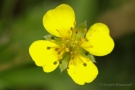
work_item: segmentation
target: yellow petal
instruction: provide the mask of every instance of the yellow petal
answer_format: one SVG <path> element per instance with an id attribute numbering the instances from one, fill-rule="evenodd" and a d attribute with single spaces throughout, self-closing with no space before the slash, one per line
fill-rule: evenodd
<path id="1" fill-rule="evenodd" d="M 57 68 L 59 64 L 59 61 L 52 61 L 54 60 L 50 61 L 44 66 L 43 65 L 43 70 L 46 72 L 51 72 Z"/>
<path id="2" fill-rule="evenodd" d="M 44 15 L 43 20 L 43 24 L 46 30 L 53 35 L 58 36 L 56 37 L 60 37 L 64 39 L 66 38 L 70 38 L 71 34 L 72 34 L 71 27 L 74 28 L 75 20 L 75 15 L 73 10 L 70 6 L 65 4 L 62 4 L 58 6 L 54 9 L 50 10 Z"/>
<path id="3" fill-rule="evenodd" d="M 108 27 L 104 24 L 100 23 L 95 23 L 97 24 L 92 25 L 88 31 L 86 35 L 86 40 L 82 43 L 81 47 L 82 45 L 82 49 L 83 48 L 91 54 L 95 55 L 96 56 L 103 56 L 108 54 L 113 50 L 114 46 L 114 42 L 112 38 L 111 38 L 109 34 L 110 34 L 109 31 Z"/>
<path id="4" fill-rule="evenodd" d="M 96 66 L 92 62 L 89 58 L 85 58 L 81 56 L 76 56 L 70 60 L 68 68 L 69 66 L 68 70 L 67 68 L 68 73 L 75 83 L 79 84 L 80 85 L 84 85 L 85 83 L 89 83 L 93 81 L 97 76 L 98 74 L 98 70 Z"/>
<path id="5" fill-rule="evenodd" d="M 57 68 L 57 67 L 59 64 L 58 60 L 60 56 L 59 55 L 57 51 L 55 49 L 59 46 L 57 45 L 56 44 L 49 41 L 43 40 L 39 40 L 34 42 L 33 42 L 29 48 L 29 51 L 30 55 L 35 62 L 37 66 L 43 66 L 45 72 L 50 72 Z"/>
<path id="6" fill-rule="evenodd" d="M 102 34 L 100 33 L 105 34 L 109 34 L 110 32 L 108 27 L 106 27 L 108 26 L 102 23 L 96 23 L 92 25 L 88 31 L 86 37 L 89 38 L 89 36 L 93 35 L 93 33 L 96 34 Z"/>

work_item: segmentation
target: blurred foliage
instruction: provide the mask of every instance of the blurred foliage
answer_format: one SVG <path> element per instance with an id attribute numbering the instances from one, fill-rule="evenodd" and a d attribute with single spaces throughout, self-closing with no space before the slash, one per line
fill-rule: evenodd
<path id="1" fill-rule="evenodd" d="M 135 76 L 134 78 L 135 73 L 134 69 L 135 67 L 134 63 L 135 57 L 135 33 L 129 33 L 122 36 L 118 38 L 115 38 L 115 43 L 116 45 L 114 51 L 110 54 L 106 56 L 102 57 L 96 57 L 97 64 L 96 64 L 99 69 L 99 74 L 95 81 L 89 84 L 83 85 L 85 86 L 80 86 L 74 83 L 65 71 L 61 73 L 59 69 L 57 69 L 53 72 L 48 74 L 43 72 L 42 68 L 36 66 L 29 56 L 28 49 L 31 43 L 39 39 L 44 39 L 43 36 L 47 34 L 42 24 L 42 18 L 46 11 L 57 6 L 62 3 L 70 4 L 74 9 L 76 14 L 76 18 L 77 24 L 87 21 L 88 23 L 88 29 L 91 24 L 97 21 L 99 16 L 106 11 L 110 11 L 115 10 L 123 5 L 131 2 L 135 0 L 1 0 L 0 3 L 0 90 L 91 90 L 119 90 L 133 90 L 135 87 Z M 131 86 L 102 86 L 99 84 L 105 84 L 103 83 L 109 84 L 114 83 L 127 84 L 131 83 Z M 110 31 L 113 33 L 113 30 Z"/>

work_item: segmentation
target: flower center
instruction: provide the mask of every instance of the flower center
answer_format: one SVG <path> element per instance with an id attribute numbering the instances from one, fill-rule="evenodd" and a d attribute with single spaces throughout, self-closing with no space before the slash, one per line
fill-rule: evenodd
<path id="1" fill-rule="evenodd" d="M 53 47 L 48 46 L 47 49 L 48 50 L 53 49 L 55 53 L 56 54 L 58 55 L 58 59 L 60 63 L 59 68 L 60 66 L 61 71 L 62 71 L 67 68 L 68 68 L 69 60 L 72 60 L 70 59 L 74 60 L 74 58 L 78 55 L 80 55 L 84 57 L 89 58 L 94 62 L 95 62 L 95 61 L 92 55 L 90 54 L 81 47 L 82 43 L 86 40 L 85 37 L 87 31 L 86 28 L 86 22 L 79 25 L 79 26 L 73 29 L 71 26 L 71 29 L 72 33 L 70 37 L 71 38 L 61 38 L 50 35 L 45 36 L 45 39 L 55 43 L 59 46 Z M 82 65 L 86 66 L 88 65 L 84 62 L 84 64 Z M 54 66 L 55 65 L 58 63 L 54 62 Z"/>
<path id="2" fill-rule="evenodd" d="M 65 48 L 65 52 L 69 52 L 71 54 L 76 54 L 74 53 L 78 51 L 76 50 L 80 47 L 79 42 L 81 41 L 70 39 L 72 40 L 67 40 L 64 42 Z"/>
<path id="3" fill-rule="evenodd" d="M 81 24 L 77 27 L 75 29 L 71 28 L 72 32 L 72 34 L 70 38 L 70 39 L 63 40 L 65 41 L 63 43 L 64 45 L 65 52 L 70 53 L 71 57 L 75 56 L 77 53 L 78 55 L 78 53 L 81 48 L 81 44 L 83 41 L 83 39 L 87 31 L 86 28 L 86 23 L 82 23 L 84 24 Z"/>

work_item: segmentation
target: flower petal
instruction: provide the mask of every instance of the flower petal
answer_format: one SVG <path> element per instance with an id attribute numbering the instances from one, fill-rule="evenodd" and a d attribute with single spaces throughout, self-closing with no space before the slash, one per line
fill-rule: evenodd
<path id="1" fill-rule="evenodd" d="M 109 34 L 110 34 L 109 29 L 105 24 L 101 23 L 97 23 L 93 25 L 92 25 L 88 31 L 86 35 L 86 40 L 82 43 L 81 47 L 82 45 L 82 49 L 83 48 L 91 54 L 95 55 L 96 56 L 103 56 L 108 54 L 113 50 L 114 46 L 114 42 L 112 38 L 111 38 Z"/>
<path id="2" fill-rule="evenodd" d="M 57 67 L 59 64 L 58 59 L 59 61 L 60 55 L 61 54 L 57 54 L 59 53 L 54 49 L 58 48 L 58 44 L 57 46 L 56 44 L 49 41 L 43 40 L 40 40 L 33 42 L 30 47 L 29 50 L 30 55 L 35 62 L 37 66 L 43 66 L 45 72 L 50 72 L 57 68 Z"/>
<path id="3" fill-rule="evenodd" d="M 89 83 L 93 81 L 96 77 L 98 74 L 98 70 L 96 66 L 92 62 L 89 58 L 85 58 L 81 56 L 76 56 L 70 60 L 68 68 L 69 66 L 68 70 L 67 68 L 68 73 L 75 83 L 79 84 L 80 85 L 84 85 L 85 83 Z"/>
<path id="4" fill-rule="evenodd" d="M 43 65 L 43 70 L 46 72 L 51 72 L 55 70 L 58 66 L 59 65 L 59 61 L 52 61 L 54 60 L 50 61 L 44 66 Z"/>
<path id="5" fill-rule="evenodd" d="M 75 20 L 75 16 L 74 11 L 70 6 L 65 4 L 62 4 L 60 5 L 54 9 L 50 10 L 44 15 L 43 20 L 43 24 L 46 30 L 50 33 L 58 37 L 60 37 L 64 39 L 66 38 L 70 38 L 70 37 L 72 33 L 71 28 L 74 28 Z"/>

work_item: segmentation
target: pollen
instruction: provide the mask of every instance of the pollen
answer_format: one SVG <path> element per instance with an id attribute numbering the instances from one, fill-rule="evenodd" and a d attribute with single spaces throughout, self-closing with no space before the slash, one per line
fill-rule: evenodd
<path id="1" fill-rule="evenodd" d="M 65 51 L 68 52 L 70 51 L 69 48 L 65 48 Z"/>

